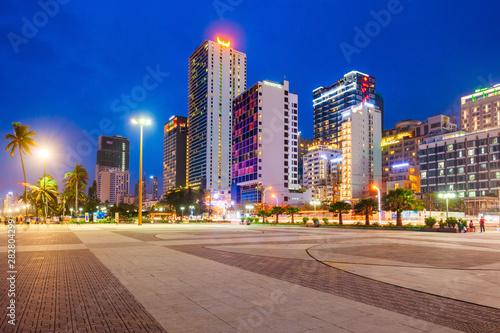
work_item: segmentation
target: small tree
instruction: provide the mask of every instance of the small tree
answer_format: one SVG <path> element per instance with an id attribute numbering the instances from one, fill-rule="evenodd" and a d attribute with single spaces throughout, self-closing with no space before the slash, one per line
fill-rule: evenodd
<path id="1" fill-rule="evenodd" d="M 425 220 L 426 227 L 433 228 L 436 223 L 437 222 L 435 217 L 429 216 L 430 217 L 426 217 Z"/>
<path id="2" fill-rule="evenodd" d="M 327 217 L 323 217 L 322 219 L 325 225 L 328 225 L 329 219 Z"/>
<path id="3" fill-rule="evenodd" d="M 305 225 L 308 221 L 310 219 L 307 217 L 303 217 L 302 220 Z"/>
<path id="4" fill-rule="evenodd" d="M 270 214 L 272 215 L 276 215 L 276 219 L 275 223 L 279 223 L 279 221 L 278 219 L 280 214 L 284 214 L 286 211 L 287 210 L 283 207 L 279 206 L 275 206 L 271 209 Z"/>
<path id="5" fill-rule="evenodd" d="M 294 224 L 294 215 L 300 213 L 300 209 L 297 207 L 293 207 L 289 206 L 291 207 L 287 207 L 286 212 L 286 214 L 291 215 L 292 221 L 291 223 Z"/>
<path id="6" fill-rule="evenodd" d="M 261 211 L 258 211 L 257 215 L 260 217 L 262 217 L 262 223 L 265 223 L 265 218 L 271 215 L 266 211 L 264 210 L 259 210 Z"/>
<path id="7" fill-rule="evenodd" d="M 329 206 L 329 211 L 334 213 L 335 216 L 339 215 L 339 224 L 343 226 L 342 214 L 346 214 L 349 213 L 352 208 L 351 204 L 348 203 L 344 201 L 338 201 Z"/>
<path id="8" fill-rule="evenodd" d="M 405 210 L 409 210 L 417 207 L 418 203 L 417 199 L 414 196 L 412 191 L 402 188 L 398 188 L 394 190 L 389 190 L 388 194 L 384 196 L 383 200 L 384 202 L 384 209 L 397 213 L 396 224 L 398 226 L 402 226 L 402 218 L 401 213 Z"/>
<path id="9" fill-rule="evenodd" d="M 455 227 L 458 223 L 458 221 L 456 217 L 448 217 L 446 220 L 447 225 L 452 228 L 456 228 Z"/>
<path id="10" fill-rule="evenodd" d="M 354 205 L 354 209 L 356 214 L 364 214 L 365 216 L 365 225 L 369 227 L 370 223 L 369 216 L 371 215 L 373 211 L 378 211 L 378 205 L 377 201 L 373 198 L 364 198 L 359 201 Z"/>
<path id="11" fill-rule="evenodd" d="M 317 225 L 319 224 L 319 219 L 316 217 L 315 217 L 312 219 L 314 224 Z"/>

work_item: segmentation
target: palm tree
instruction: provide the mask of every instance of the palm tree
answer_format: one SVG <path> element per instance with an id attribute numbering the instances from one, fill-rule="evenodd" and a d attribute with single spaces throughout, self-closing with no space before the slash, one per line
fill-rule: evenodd
<path id="1" fill-rule="evenodd" d="M 75 169 L 70 172 L 66 173 L 63 180 L 65 184 L 65 190 L 75 201 L 75 211 L 78 215 L 78 200 L 85 202 L 86 197 L 85 192 L 85 188 L 89 179 L 87 170 L 80 164 L 76 163 Z"/>
<path id="2" fill-rule="evenodd" d="M 289 206 L 291 207 L 287 207 L 286 212 L 286 214 L 291 215 L 292 219 L 292 224 L 294 224 L 294 214 L 296 214 L 300 213 L 300 208 L 296 207 L 295 207 Z"/>
<path id="3" fill-rule="evenodd" d="M 58 189 L 58 185 L 54 179 L 51 175 L 47 175 L 41 178 L 36 182 L 34 186 L 31 187 L 31 193 L 33 196 L 36 203 L 40 202 L 42 207 L 45 211 L 45 215 L 47 215 L 46 207 L 53 203 L 57 203 Z M 44 203 L 45 199 L 47 202 L 47 206 Z M 53 206 L 52 204 L 52 210 L 54 210 Z"/>
<path id="4" fill-rule="evenodd" d="M 334 212 L 336 216 L 338 213 L 339 219 L 339 224 L 343 226 L 342 214 L 346 214 L 349 213 L 352 208 L 351 204 L 348 203 L 344 201 L 338 201 L 329 206 L 329 210 L 330 212 Z"/>
<path id="5" fill-rule="evenodd" d="M 259 210 L 257 214 L 258 216 L 263 218 L 262 222 L 265 223 L 265 218 L 271 215 L 270 214 L 270 213 L 264 210 Z"/>
<path id="6" fill-rule="evenodd" d="M 396 223 L 397 226 L 402 226 L 402 220 L 401 213 L 405 210 L 413 209 L 418 205 L 418 201 L 414 196 L 412 191 L 402 188 L 398 188 L 394 190 L 389 190 L 388 194 L 383 198 L 384 204 L 384 209 L 396 212 L 397 216 Z"/>
<path id="7" fill-rule="evenodd" d="M 365 216 L 365 225 L 369 226 L 370 222 L 369 217 L 373 211 L 378 211 L 378 202 L 373 198 L 364 198 L 359 201 L 354 205 L 354 209 L 356 214 L 364 214 Z"/>
<path id="8" fill-rule="evenodd" d="M 279 223 L 279 221 L 278 219 L 280 214 L 284 214 L 286 211 L 286 209 L 284 207 L 280 206 L 275 206 L 271 209 L 270 214 L 272 215 L 276 215 L 276 219 L 275 223 Z"/>
<path id="9" fill-rule="evenodd" d="M 14 134 L 8 134 L 5 136 L 5 140 L 10 140 L 5 150 L 8 151 L 10 150 L 10 156 L 13 157 L 17 148 L 19 152 L 24 178 L 24 202 L 26 209 L 26 216 L 28 215 L 27 200 L 27 181 L 23 158 L 23 154 L 31 155 L 31 147 L 37 147 L 35 141 L 32 137 L 36 135 L 36 132 L 30 131 L 28 125 L 22 125 L 19 123 L 12 123 L 14 130 Z"/>

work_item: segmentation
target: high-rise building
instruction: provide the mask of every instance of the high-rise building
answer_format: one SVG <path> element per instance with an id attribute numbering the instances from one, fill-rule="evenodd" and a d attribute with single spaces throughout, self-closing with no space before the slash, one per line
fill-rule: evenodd
<path id="1" fill-rule="evenodd" d="M 146 196 L 147 194 L 147 186 L 146 177 L 143 177 L 142 186 L 142 192 L 143 196 Z M 139 195 L 139 181 L 137 181 L 134 187 L 134 196 L 138 197 Z"/>
<path id="2" fill-rule="evenodd" d="M 11 214 L 15 211 L 14 208 L 14 202 L 15 204 L 14 196 L 13 192 L 9 192 L 6 194 L 6 198 L 3 201 L 3 213 L 6 217 L 7 216 Z"/>
<path id="3" fill-rule="evenodd" d="M 298 172 L 299 184 L 304 187 L 303 180 L 303 159 L 304 155 L 308 153 L 308 147 L 314 143 L 314 139 L 310 138 L 304 138 L 302 137 L 300 132 L 299 131 L 298 142 Z"/>
<path id="4" fill-rule="evenodd" d="M 130 183 L 129 164 L 129 140 L 121 136 L 100 136 L 98 140 L 98 147 L 95 171 L 95 179 L 97 183 L 98 198 L 102 202 L 108 201 L 113 204 L 118 203 L 119 197 L 125 195 L 129 194 Z"/>
<path id="5" fill-rule="evenodd" d="M 500 126 L 471 132 L 459 131 L 431 136 L 424 138 L 419 146 L 420 152 L 420 185 L 422 194 L 441 192 L 453 193 L 458 197 L 463 199 L 466 206 L 466 213 L 472 215 L 491 213 L 498 214 L 498 198 L 500 186 Z"/>
<path id="6" fill-rule="evenodd" d="M 377 106 L 367 102 L 350 107 L 342 112 L 341 119 L 340 146 L 342 150 L 342 185 L 341 196 L 343 200 L 356 200 L 371 194 L 371 189 L 374 184 L 380 188 L 382 184 L 381 128 L 381 114 Z"/>
<path id="7" fill-rule="evenodd" d="M 382 149 L 382 173 L 383 181 L 382 190 L 385 194 L 388 190 L 399 188 L 411 189 L 414 193 L 420 193 L 420 184 L 419 151 L 418 146 L 425 137 L 445 133 L 453 132 L 457 130 L 456 118 L 440 114 L 428 118 L 424 122 L 413 120 L 405 120 L 397 123 L 393 129 L 389 129 L 383 132 L 381 145 Z"/>
<path id="8" fill-rule="evenodd" d="M 149 200 L 154 201 L 158 200 L 158 177 L 154 176 L 150 176 L 149 179 L 148 189 L 147 196 Z"/>
<path id="9" fill-rule="evenodd" d="M 168 121 L 164 126 L 163 164 L 163 196 L 172 189 L 186 186 L 186 181 L 187 135 L 187 118 L 182 116 L 175 116 Z"/>
<path id="10" fill-rule="evenodd" d="M 338 143 L 340 135 L 343 111 L 348 109 L 353 106 L 366 102 L 376 105 L 375 77 L 364 74 L 357 71 L 353 71 L 345 74 L 343 78 L 328 87 L 319 87 L 313 91 L 314 125 L 314 138 L 316 142 L 320 141 L 329 143 Z"/>
<path id="11" fill-rule="evenodd" d="M 231 160 L 231 143 L 232 103 L 233 99 L 246 89 L 246 54 L 232 49 L 230 41 L 224 41 L 217 37 L 217 43 L 209 40 L 202 43 L 189 58 L 188 97 L 188 186 L 198 186 L 211 191 L 229 189 L 231 180 L 230 172 Z"/>
<path id="12" fill-rule="evenodd" d="M 461 129 L 469 132 L 484 129 L 500 126 L 500 83 L 494 86 L 475 90 L 473 94 L 462 97 L 461 102 L 460 121 Z"/>
<path id="13" fill-rule="evenodd" d="M 342 79 L 327 87 L 319 87 L 313 91 L 314 123 L 314 138 L 316 143 L 326 145 L 334 145 L 342 151 L 341 186 L 340 196 L 341 200 L 355 200 L 370 195 L 372 185 L 377 184 L 380 188 L 382 178 L 380 145 L 382 129 L 382 116 L 379 105 L 383 107 L 383 100 L 379 94 L 377 98 L 374 77 L 357 71 L 353 71 L 344 75 Z"/>
<path id="14" fill-rule="evenodd" d="M 265 202 L 272 203 L 298 204 L 304 201 L 304 193 L 300 193 L 298 181 L 298 95 L 289 92 L 289 82 L 285 80 L 281 83 L 266 81 L 260 81 L 233 100 L 233 115 L 232 178 L 231 197 L 236 203 L 247 202 L 259 203 L 263 201 L 262 193 L 265 193 Z M 270 186 L 269 191 L 262 191 Z"/>

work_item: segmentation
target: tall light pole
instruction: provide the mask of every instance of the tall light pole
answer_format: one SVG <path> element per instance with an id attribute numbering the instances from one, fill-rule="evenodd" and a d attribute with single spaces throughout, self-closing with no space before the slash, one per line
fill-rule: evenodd
<path id="1" fill-rule="evenodd" d="M 444 198 L 446 201 L 446 219 L 448 219 L 448 200 L 451 198 L 455 198 L 456 196 L 456 194 L 454 193 L 439 193 L 438 196 L 440 198 Z"/>
<path id="2" fill-rule="evenodd" d="M 375 185 L 373 185 L 373 188 L 377 190 L 378 196 L 378 223 L 381 224 L 381 194 L 379 188 Z"/>
<path id="3" fill-rule="evenodd" d="M 253 210 L 254 208 L 254 206 L 252 205 L 246 205 L 245 207 L 248 211 L 249 216 L 250 214 L 250 210 Z"/>
<path id="4" fill-rule="evenodd" d="M 47 214 L 47 206 L 46 187 L 46 161 L 50 155 L 49 151 L 45 149 L 41 149 L 39 153 L 44 162 L 44 171 L 43 182 L 44 202 L 44 222 L 46 222 Z"/>
<path id="5" fill-rule="evenodd" d="M 278 206 L 279 204 L 279 200 L 277 196 L 273 194 L 272 197 L 274 197 L 276 201 L 276 205 Z"/>
<path id="6" fill-rule="evenodd" d="M 181 222 L 183 219 L 183 212 L 185 208 L 186 207 L 181 206 L 183 207 L 180 207 L 181 211 Z"/>
<path id="7" fill-rule="evenodd" d="M 314 200 L 309 203 L 314 206 L 314 215 L 316 218 L 316 206 L 321 204 L 321 202 L 316 200 Z"/>
<path id="8" fill-rule="evenodd" d="M 269 186 L 265 188 L 263 188 L 262 199 L 261 198 L 262 209 L 264 209 L 265 197 L 265 193 L 267 189 L 271 189 L 273 187 Z"/>
<path id="9" fill-rule="evenodd" d="M 139 209 L 138 218 L 138 225 L 142 227 L 142 176 L 143 178 L 142 171 L 143 148 L 143 126 L 147 125 L 151 125 L 151 120 L 142 118 L 133 118 L 131 123 L 140 125 L 140 153 L 139 176 L 139 204 L 138 211 Z"/>

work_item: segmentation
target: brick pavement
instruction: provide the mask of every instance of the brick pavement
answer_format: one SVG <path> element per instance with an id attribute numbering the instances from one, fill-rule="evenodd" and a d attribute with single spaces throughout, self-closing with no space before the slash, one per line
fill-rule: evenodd
<path id="1" fill-rule="evenodd" d="M 18 268 L 16 305 L 17 313 L 17 325 L 13 326 L 7 323 L 6 311 L 7 291 L 6 275 L 5 271 L 0 272 L 0 294 L 2 301 L 0 312 L 0 332 L 165 332 L 157 322 L 107 268 L 88 250 L 72 250 L 70 251 L 53 251 L 19 252 L 16 259 Z M 6 254 L 2 254 L 0 260 L 6 263 Z M 40 235 L 39 239 L 45 237 L 50 239 L 49 235 Z M 73 238 L 68 235 L 63 235 L 68 239 Z"/>
<path id="2" fill-rule="evenodd" d="M 500 332 L 500 310 L 411 290 L 377 281 L 327 266 L 319 262 L 306 260 L 277 258 L 225 252 L 204 248 L 198 245 L 186 245 L 182 246 L 166 246 L 173 249 L 243 269 L 317 290 L 419 319 L 450 328 L 467 332 Z"/>

